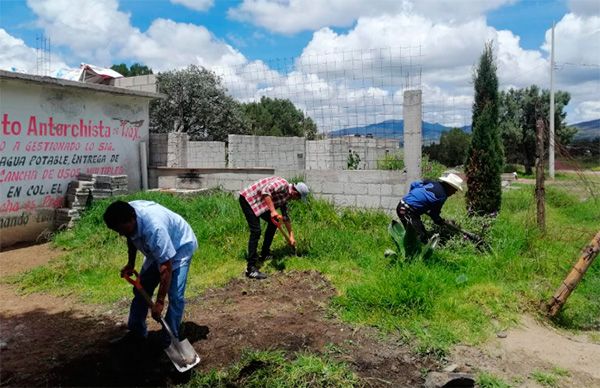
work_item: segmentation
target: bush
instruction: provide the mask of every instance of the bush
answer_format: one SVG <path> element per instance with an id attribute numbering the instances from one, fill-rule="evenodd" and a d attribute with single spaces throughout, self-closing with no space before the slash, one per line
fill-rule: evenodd
<path id="1" fill-rule="evenodd" d="M 434 160 L 430 160 L 427 155 L 423 155 L 422 162 L 422 177 L 425 179 L 429 179 L 436 180 L 447 170 L 446 166 Z"/>
<path id="2" fill-rule="evenodd" d="M 399 151 L 394 153 L 386 153 L 383 158 L 377 161 L 377 170 L 402 170 L 405 168 L 403 156 L 402 152 Z"/>

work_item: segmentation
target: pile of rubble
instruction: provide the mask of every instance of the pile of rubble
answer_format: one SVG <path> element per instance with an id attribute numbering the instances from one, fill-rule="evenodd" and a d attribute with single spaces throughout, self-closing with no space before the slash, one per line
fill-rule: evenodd
<path id="1" fill-rule="evenodd" d="M 88 174 L 82 173 L 78 175 L 77 180 L 70 182 L 66 194 L 66 207 L 56 209 L 55 220 L 55 227 L 58 229 L 71 228 L 80 217 L 80 212 L 84 210 L 91 205 L 94 201 L 109 198 L 114 196 L 127 194 L 127 188 L 128 182 L 127 175 L 110 175 Z"/>

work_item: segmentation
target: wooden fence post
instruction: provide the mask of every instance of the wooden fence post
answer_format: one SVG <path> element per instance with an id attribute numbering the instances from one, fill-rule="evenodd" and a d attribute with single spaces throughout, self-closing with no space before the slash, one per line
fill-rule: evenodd
<path id="1" fill-rule="evenodd" d="M 564 304 L 569 296 L 578 284 L 593 261 L 600 251 L 600 230 L 592 240 L 590 244 L 585 247 L 577 262 L 573 267 L 568 275 L 549 301 L 546 306 L 547 311 L 550 316 L 555 316 Z"/>
<path id="2" fill-rule="evenodd" d="M 539 229 L 543 231 L 545 230 L 545 203 L 544 170 L 544 120 L 538 117 L 536 124 L 537 133 L 536 140 L 536 183 L 535 193 L 537 206 L 537 224 Z"/>

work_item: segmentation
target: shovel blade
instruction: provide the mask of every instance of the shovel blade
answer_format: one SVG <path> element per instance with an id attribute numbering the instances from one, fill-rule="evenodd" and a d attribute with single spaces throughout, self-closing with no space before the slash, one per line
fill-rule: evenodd
<path id="1" fill-rule="evenodd" d="M 200 362 L 200 358 L 193 347 L 187 339 L 181 341 L 171 341 L 171 344 L 165 350 L 165 352 L 176 368 L 180 372 L 184 372 L 194 367 Z"/>

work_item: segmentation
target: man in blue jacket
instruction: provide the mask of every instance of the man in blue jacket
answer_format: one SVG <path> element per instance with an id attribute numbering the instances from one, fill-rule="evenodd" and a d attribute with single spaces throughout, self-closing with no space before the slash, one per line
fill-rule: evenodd
<path id="1" fill-rule="evenodd" d="M 190 264 L 194 251 L 199 247 L 191 226 L 179 215 L 152 201 L 137 200 L 132 202 L 116 201 L 108 206 L 104 214 L 104 220 L 107 227 L 126 237 L 128 248 L 128 262 L 120 271 L 121 276 L 131 275 L 135 267 L 136 255 L 138 250 L 145 256 L 140 273 L 140 281 L 145 291 L 151 296 L 158 285 L 157 295 L 151 314 L 156 319 L 160 319 L 167 295 L 169 300 L 167 312 L 165 318 L 175 337 L 178 337 L 184 309 L 184 296 Z M 119 342 L 139 342 L 147 337 L 146 317 L 148 313 L 148 305 L 140 293 L 134 288 L 134 297 L 131 304 L 128 322 L 129 332 Z M 170 340 L 166 331 L 163 335 L 165 347 L 169 345 Z"/>
<path id="2" fill-rule="evenodd" d="M 420 240 L 425 244 L 428 242 L 428 236 L 420 217 L 423 213 L 429 215 L 436 224 L 443 225 L 447 223 L 453 224 L 442 219 L 440 215 L 443 206 L 448 197 L 454 194 L 458 190 L 462 191 L 462 180 L 458 175 L 450 173 L 439 178 L 438 181 L 424 180 L 411 183 L 409 193 L 403 197 L 397 207 L 396 211 L 399 218 L 406 230 L 413 229 L 418 235 Z"/>

